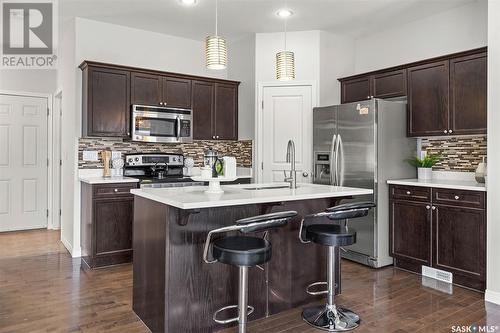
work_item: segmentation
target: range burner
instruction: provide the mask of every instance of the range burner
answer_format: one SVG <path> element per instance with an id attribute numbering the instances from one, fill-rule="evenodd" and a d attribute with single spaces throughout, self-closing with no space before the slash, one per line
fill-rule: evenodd
<path id="1" fill-rule="evenodd" d="M 183 176 L 184 159 L 183 155 L 173 154 L 163 154 L 154 153 L 150 154 L 130 154 L 125 157 L 124 175 L 140 179 L 140 188 L 148 188 L 179 187 L 188 186 L 205 185 L 201 182 L 194 182 L 188 177 Z"/>

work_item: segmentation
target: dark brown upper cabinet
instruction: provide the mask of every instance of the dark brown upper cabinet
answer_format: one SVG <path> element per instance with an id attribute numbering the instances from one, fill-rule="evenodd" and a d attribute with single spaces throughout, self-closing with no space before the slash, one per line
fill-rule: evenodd
<path id="1" fill-rule="evenodd" d="M 370 76 L 364 76 L 366 77 L 357 78 L 346 80 L 341 82 L 342 98 L 342 103 L 348 103 L 366 100 L 371 98 L 371 80 Z"/>
<path id="2" fill-rule="evenodd" d="M 132 104 L 154 105 L 178 108 L 191 108 L 191 80 L 137 72 L 133 72 L 131 78 L 132 100 Z"/>
<path id="3" fill-rule="evenodd" d="M 193 81 L 193 92 L 192 96 L 193 114 L 193 138 L 197 140 L 237 140 L 238 136 L 238 84 L 229 84 L 204 81 Z"/>
<path id="4" fill-rule="evenodd" d="M 131 96 L 132 104 L 151 105 L 159 105 L 162 101 L 162 78 L 161 76 L 143 73 L 133 72 L 131 76 Z"/>
<path id="5" fill-rule="evenodd" d="M 209 140 L 214 139 L 214 120 L 213 122 L 215 103 L 215 82 L 199 81 L 193 81 L 192 86 L 192 95 L 193 117 L 193 139 L 198 140 Z"/>
<path id="6" fill-rule="evenodd" d="M 227 140 L 237 140 L 238 136 L 238 89 L 237 85 L 229 84 L 216 83 L 215 88 L 215 130 L 214 134 L 216 139 Z"/>
<path id="7" fill-rule="evenodd" d="M 405 96 L 407 91 L 407 72 L 405 68 L 401 70 L 396 70 L 372 75 L 372 89 L 371 96 L 377 98 L 392 98 L 396 97 Z"/>
<path id="8" fill-rule="evenodd" d="M 409 136 L 417 136 L 444 135 L 448 134 L 449 104 L 449 62 L 448 60 L 411 67 L 408 70 L 408 132 Z"/>
<path id="9" fill-rule="evenodd" d="M 114 137 L 128 137 L 130 125 L 130 71 L 124 70 L 83 65 L 82 67 L 83 73 L 83 84 L 82 103 L 83 101 L 82 126 L 83 136 Z"/>
<path id="10" fill-rule="evenodd" d="M 130 125 L 131 105 L 135 104 L 165 106 L 175 108 L 193 109 L 193 139 L 198 140 L 238 140 L 238 90 L 239 82 L 213 78 L 209 78 L 130 67 L 88 61 L 84 61 L 80 66 L 83 72 L 83 136 L 112 137 L 130 137 Z"/>
<path id="11" fill-rule="evenodd" d="M 370 75 L 366 75 L 359 77 L 345 80 L 341 80 L 342 99 L 342 103 L 347 103 L 365 100 L 372 98 L 392 98 L 406 95 L 407 87 L 406 69 L 402 69 Z"/>
<path id="12" fill-rule="evenodd" d="M 487 127 L 487 52 L 456 58 L 450 59 L 450 97 L 451 101 L 450 110 L 450 122 L 451 128 L 454 134 L 475 134 L 486 133 Z"/>

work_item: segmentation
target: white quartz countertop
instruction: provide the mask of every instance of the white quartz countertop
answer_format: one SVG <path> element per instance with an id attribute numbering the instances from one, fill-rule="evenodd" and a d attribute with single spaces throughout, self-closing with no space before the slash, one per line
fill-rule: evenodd
<path id="1" fill-rule="evenodd" d="M 168 205 L 183 209 L 193 209 L 263 203 L 314 199 L 366 195 L 374 193 L 371 189 L 330 186 L 326 185 L 304 184 L 298 184 L 298 188 L 293 190 L 287 187 L 289 183 L 268 183 L 264 184 L 255 184 L 223 185 L 224 194 L 206 194 L 204 191 L 208 188 L 204 186 L 199 186 L 176 188 L 159 188 L 135 189 L 131 190 L 132 194 Z M 264 189 L 251 189 L 256 187 Z M 276 187 L 281 185 L 281 189 Z"/>
<path id="2" fill-rule="evenodd" d="M 82 182 L 89 184 L 99 184 L 120 183 L 135 183 L 139 182 L 139 179 L 128 177 L 124 177 L 120 176 L 114 177 L 92 176 L 87 177 L 83 176 L 80 176 L 79 179 Z"/>
<path id="3" fill-rule="evenodd" d="M 429 180 L 409 179 L 402 179 L 400 180 L 388 180 L 387 182 L 388 184 L 401 185 L 414 186 L 429 187 L 444 188 L 462 190 L 482 191 L 486 191 L 486 186 L 475 181 L 468 180 L 434 179 Z"/>

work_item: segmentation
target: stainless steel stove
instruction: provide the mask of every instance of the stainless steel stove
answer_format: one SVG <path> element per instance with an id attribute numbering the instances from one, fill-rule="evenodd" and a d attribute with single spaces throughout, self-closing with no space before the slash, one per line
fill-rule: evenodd
<path id="1" fill-rule="evenodd" d="M 139 184 L 141 188 L 162 188 L 173 187 L 196 186 L 203 186 L 204 182 L 194 182 L 188 177 L 183 176 L 184 159 L 183 155 L 154 153 L 149 154 L 145 153 L 141 154 L 130 154 L 125 156 L 124 176 L 134 177 L 140 180 Z"/>

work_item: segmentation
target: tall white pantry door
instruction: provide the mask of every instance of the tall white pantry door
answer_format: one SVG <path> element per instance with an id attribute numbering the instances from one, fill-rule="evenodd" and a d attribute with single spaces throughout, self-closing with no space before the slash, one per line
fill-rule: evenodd
<path id="1" fill-rule="evenodd" d="M 48 170 L 47 137 L 47 118 L 48 102 L 46 98 L 0 94 L 0 232 L 7 231 L 41 228 L 47 228 L 47 174 Z"/>
<path id="2" fill-rule="evenodd" d="M 311 182 L 312 156 L 312 110 L 313 106 L 312 86 L 272 86 L 263 88 L 262 134 L 262 181 L 267 182 L 283 182 L 285 170 L 289 177 L 290 164 L 286 160 L 287 143 L 291 139 L 295 143 L 297 182 L 307 183 Z"/>

